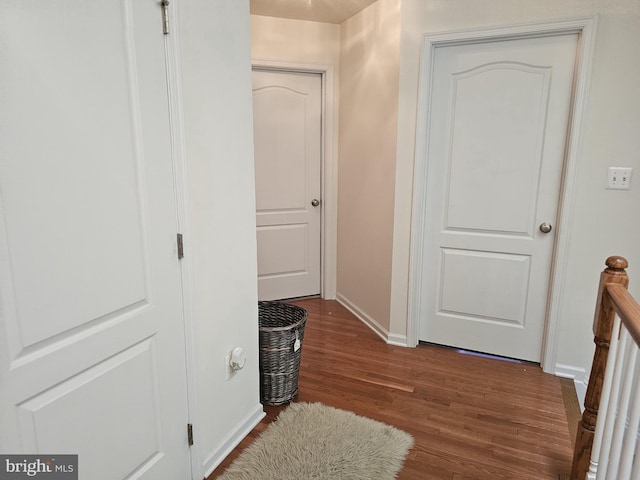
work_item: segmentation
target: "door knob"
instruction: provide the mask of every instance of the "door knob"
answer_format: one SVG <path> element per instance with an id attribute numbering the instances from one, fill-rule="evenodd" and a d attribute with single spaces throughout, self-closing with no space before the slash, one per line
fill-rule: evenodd
<path id="1" fill-rule="evenodd" d="M 316 207 L 320 205 L 320 201 L 318 199 L 314 199 L 311 201 L 311 205 L 314 207 Z"/>
<path id="2" fill-rule="evenodd" d="M 546 222 L 543 222 L 539 227 L 540 231 L 546 234 L 547 233 L 549 233 L 552 229 L 552 225 Z"/>

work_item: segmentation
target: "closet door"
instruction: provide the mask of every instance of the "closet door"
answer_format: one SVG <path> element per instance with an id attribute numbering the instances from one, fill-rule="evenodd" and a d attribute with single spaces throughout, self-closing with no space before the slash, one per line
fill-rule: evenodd
<path id="1" fill-rule="evenodd" d="M 420 340 L 537 362 L 541 359 L 560 194 L 574 81 L 578 33 L 568 33 L 437 47 L 434 54 L 428 141 L 425 220 L 426 230 L 422 273 L 423 283 Z"/>
<path id="2" fill-rule="evenodd" d="M 258 272 L 258 291 L 260 300 L 272 300 L 320 294 L 321 260 L 321 200 L 322 78 L 320 74 L 284 71 L 269 71 L 253 69 L 254 136 L 256 183 L 256 208 Z"/>
<path id="3" fill-rule="evenodd" d="M 161 5 L 154 0 L 90 1 L 76 2 L 24 0 L 0 4 L 0 106 L 0 412 L 0 452 L 38 455 L 50 460 L 58 454 L 79 454 L 79 477 L 94 480 L 132 478 L 166 479 L 191 478 L 189 454 L 186 436 L 187 410 L 184 326 L 179 263 L 176 253 L 176 214 L 170 136 Z"/>

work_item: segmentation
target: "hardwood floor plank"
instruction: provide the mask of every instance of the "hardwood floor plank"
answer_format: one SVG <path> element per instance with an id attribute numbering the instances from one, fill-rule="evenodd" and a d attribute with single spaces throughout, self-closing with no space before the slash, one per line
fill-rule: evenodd
<path id="1" fill-rule="evenodd" d="M 560 380 L 542 372 L 539 366 L 524 362 L 503 361 L 432 345 L 422 345 L 414 349 L 388 345 L 337 302 L 318 299 L 305 299 L 294 303 L 306 308 L 308 315 L 303 345 L 297 402 L 320 402 L 393 425 L 413 435 L 415 442 L 398 477 L 402 480 L 511 480 L 556 479 L 570 472 L 572 449 Z M 207 480 L 213 480 L 274 420 L 284 407 L 266 407 L 267 416 L 215 471 Z"/>

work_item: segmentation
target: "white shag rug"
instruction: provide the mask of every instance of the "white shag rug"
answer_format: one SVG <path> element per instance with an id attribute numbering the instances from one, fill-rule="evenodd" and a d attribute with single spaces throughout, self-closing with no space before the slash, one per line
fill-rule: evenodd
<path id="1" fill-rule="evenodd" d="M 407 454 L 413 443 L 413 438 L 407 433 L 380 422 L 318 403 L 293 403 L 249 446 L 217 480 L 381 480 L 394 479 L 401 468 Z"/>

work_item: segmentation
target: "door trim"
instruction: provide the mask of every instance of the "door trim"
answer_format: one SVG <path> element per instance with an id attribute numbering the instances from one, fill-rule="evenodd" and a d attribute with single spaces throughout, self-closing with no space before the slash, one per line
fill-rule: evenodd
<path id="1" fill-rule="evenodd" d="M 163 36 L 167 69 L 167 79 L 169 114 L 169 120 L 174 176 L 173 176 L 176 204 L 177 233 L 182 233 L 184 241 L 183 247 L 190 252 L 189 204 L 188 198 L 189 182 L 186 159 L 186 145 L 183 92 L 181 70 L 182 63 L 179 42 L 180 34 L 177 8 L 174 2 L 168 6 L 168 13 L 170 17 L 172 34 Z M 196 400 L 196 367 L 198 363 L 195 346 L 196 331 L 193 308 L 194 304 L 193 269 L 189 254 L 179 261 L 182 286 L 183 319 L 185 335 L 185 346 L 187 393 L 188 424 L 200 425 Z M 199 448 L 190 448 L 190 479 L 204 478 L 203 465 L 201 461 Z M 196 442 L 200 443 L 196 437 Z"/>
<path id="2" fill-rule="evenodd" d="M 551 268 L 550 285 L 544 334 L 541 366 L 546 373 L 554 373 L 556 366 L 558 329 L 565 282 L 570 235 L 570 228 L 573 219 L 575 188 L 580 150 L 583 114 L 585 110 L 591 70 L 597 20 L 595 16 L 541 23 L 505 26 L 492 28 L 456 31 L 424 35 L 422 41 L 419 76 L 412 210 L 408 300 L 407 345 L 417 346 L 419 339 L 422 279 L 421 273 L 427 224 L 425 216 L 427 158 L 429 141 L 427 128 L 430 123 L 430 96 L 432 85 L 434 52 L 436 48 L 450 46 L 566 34 L 579 34 L 574 88 L 568 130 L 563 175 L 558 210 L 558 222 Z"/>
<path id="3" fill-rule="evenodd" d="M 252 59 L 252 68 L 275 71 L 286 72 L 312 73 L 321 75 L 322 93 L 321 171 L 322 208 L 321 215 L 321 238 L 320 293 L 322 298 L 333 301 L 336 297 L 337 239 L 337 157 L 335 137 L 336 129 L 334 106 L 335 101 L 334 92 L 334 67 L 330 65 L 295 63 L 256 59 Z"/>

